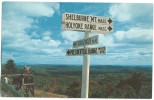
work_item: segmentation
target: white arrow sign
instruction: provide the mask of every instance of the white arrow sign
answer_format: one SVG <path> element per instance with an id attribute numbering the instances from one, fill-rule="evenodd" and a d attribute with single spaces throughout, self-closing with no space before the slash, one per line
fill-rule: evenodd
<path id="1" fill-rule="evenodd" d="M 79 31 L 90 32 L 102 33 L 104 34 L 108 33 L 113 32 L 113 20 L 111 18 L 107 17 L 105 17 L 91 16 L 79 14 L 65 13 L 63 14 L 62 15 L 62 29 L 67 30 Z"/>
<path id="2" fill-rule="evenodd" d="M 73 42 L 73 46 L 74 48 L 87 45 L 98 44 L 98 36 L 99 35 L 95 36 L 89 38 L 76 41 Z"/>
<path id="3" fill-rule="evenodd" d="M 74 49 L 68 49 L 66 53 L 67 56 L 71 56 L 80 55 L 95 55 L 102 54 L 106 54 L 106 47 L 98 47 L 94 48 L 88 48 Z"/>
<path id="4" fill-rule="evenodd" d="M 83 23 L 71 21 L 72 22 L 66 22 L 62 23 L 62 29 L 69 30 L 78 31 L 82 31 L 93 32 L 106 34 L 112 32 L 113 32 L 113 27 L 111 25 L 107 25 L 95 24 Z"/>
<path id="5" fill-rule="evenodd" d="M 82 23 L 86 23 L 101 24 L 113 24 L 113 20 L 112 19 L 108 17 L 105 17 L 91 16 L 79 14 L 68 13 L 64 13 L 63 15 L 62 13 L 62 22 L 68 22 L 73 21 Z"/>

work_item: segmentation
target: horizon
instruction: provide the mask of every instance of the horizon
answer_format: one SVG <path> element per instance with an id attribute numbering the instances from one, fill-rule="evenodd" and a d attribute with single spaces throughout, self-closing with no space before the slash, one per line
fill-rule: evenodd
<path id="1" fill-rule="evenodd" d="M 13 59 L 16 64 L 34 64 L 43 63 L 47 64 L 82 65 L 83 61 L 83 56 L 66 56 L 66 49 L 73 48 L 73 41 L 83 39 L 84 32 L 61 30 L 62 18 L 62 14 L 66 12 L 71 13 L 89 15 L 104 17 L 109 17 L 113 19 L 113 32 L 107 35 L 99 34 L 95 33 L 91 33 L 91 36 L 98 35 L 99 37 L 99 41 L 97 45 L 93 45 L 90 47 L 107 46 L 107 55 L 92 55 L 90 58 L 90 64 L 93 65 L 140 65 L 147 65 L 152 66 L 152 59 L 153 33 L 153 4 L 151 3 L 145 4 L 147 3 L 108 3 L 104 2 L 96 3 L 88 3 L 58 2 L 47 2 L 49 3 L 41 2 L 2 2 L 2 50 L 1 48 L 2 55 L 2 59 L 1 63 L 5 64 L 8 59 Z M 142 9 L 142 11 L 139 10 Z"/>
<path id="2" fill-rule="evenodd" d="M 61 66 L 59 65 L 68 66 L 78 66 L 82 67 L 84 65 L 78 64 L 79 65 L 75 64 L 17 64 L 15 63 L 16 66 L 26 66 L 24 65 L 29 66 L 42 65 L 46 65 L 50 66 L 48 65 L 53 66 Z M 121 67 L 128 67 L 132 66 L 133 67 L 137 66 L 138 67 L 145 67 L 143 66 L 147 67 L 151 67 L 154 65 L 142 65 L 144 64 L 140 65 L 125 65 L 127 64 L 123 65 L 122 64 L 120 65 L 121 64 L 115 65 L 98 65 L 94 64 L 96 65 L 92 64 L 89 66 L 108 66 Z M 5 63 L 3 63 L 0 65 L 5 65 Z"/>

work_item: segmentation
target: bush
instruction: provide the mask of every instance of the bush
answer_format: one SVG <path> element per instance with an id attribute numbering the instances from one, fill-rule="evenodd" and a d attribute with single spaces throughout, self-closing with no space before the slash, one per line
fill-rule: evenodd
<path id="1" fill-rule="evenodd" d="M 80 98 L 81 96 L 81 82 L 79 81 L 73 81 L 69 86 L 67 89 L 67 95 L 74 98 Z"/>

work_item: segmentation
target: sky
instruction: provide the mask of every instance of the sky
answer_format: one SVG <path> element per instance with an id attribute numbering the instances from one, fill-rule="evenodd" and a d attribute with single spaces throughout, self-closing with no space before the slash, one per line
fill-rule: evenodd
<path id="1" fill-rule="evenodd" d="M 62 22 L 62 14 L 66 12 L 68 13 L 72 13 L 88 15 L 105 17 L 109 17 L 113 19 L 113 32 L 107 35 L 95 33 L 91 33 L 91 36 L 99 35 L 99 43 L 90 47 L 96 47 L 107 46 L 107 54 L 103 55 L 94 55 L 90 56 L 90 64 L 95 65 L 152 65 L 153 27 L 153 3 L 102 3 L 80 3 L 76 2 L 72 3 L 64 2 L 18 2 L 2 2 L 2 43 L 1 45 L 2 63 L 6 63 L 7 59 L 13 59 L 16 64 L 60 64 L 83 65 L 83 56 L 66 56 L 66 50 L 73 48 L 73 41 L 79 40 L 84 38 L 84 32 L 63 30 L 61 26 Z"/>

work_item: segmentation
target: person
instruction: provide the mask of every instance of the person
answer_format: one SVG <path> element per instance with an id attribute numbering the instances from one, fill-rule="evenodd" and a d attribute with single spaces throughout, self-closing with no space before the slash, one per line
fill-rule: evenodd
<path id="1" fill-rule="evenodd" d="M 25 66 L 25 74 L 28 75 L 30 74 L 30 66 L 28 67 L 29 66 Z"/>

